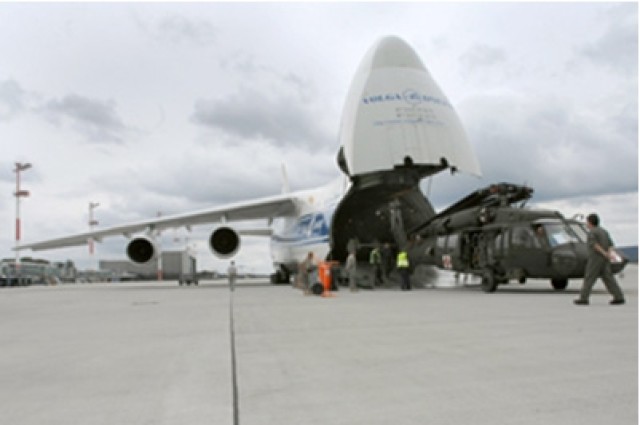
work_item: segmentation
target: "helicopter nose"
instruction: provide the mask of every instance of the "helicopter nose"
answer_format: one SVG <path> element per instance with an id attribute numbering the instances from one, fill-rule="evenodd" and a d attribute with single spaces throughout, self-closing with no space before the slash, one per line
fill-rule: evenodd
<path id="1" fill-rule="evenodd" d="M 553 270 L 560 275 L 567 276 L 571 274 L 573 270 L 575 270 L 578 264 L 578 257 L 573 247 L 568 245 L 556 247 L 553 251 L 551 257 L 551 262 Z"/>

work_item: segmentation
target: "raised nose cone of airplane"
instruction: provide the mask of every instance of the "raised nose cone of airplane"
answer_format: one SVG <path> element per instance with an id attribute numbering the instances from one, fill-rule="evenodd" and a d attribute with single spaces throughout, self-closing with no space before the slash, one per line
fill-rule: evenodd
<path id="1" fill-rule="evenodd" d="M 468 141 L 460 120 L 451 104 L 434 80 L 414 50 L 403 40 L 393 35 L 381 39 L 372 46 L 363 59 L 352 82 L 343 112 L 340 134 L 340 140 L 349 174 L 353 176 L 382 171 L 393 170 L 397 165 L 438 166 L 445 164 L 457 170 L 476 175 L 482 174 L 477 159 Z"/>

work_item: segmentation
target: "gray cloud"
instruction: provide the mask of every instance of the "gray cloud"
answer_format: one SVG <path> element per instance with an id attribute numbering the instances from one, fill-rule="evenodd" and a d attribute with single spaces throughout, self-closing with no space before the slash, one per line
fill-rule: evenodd
<path id="1" fill-rule="evenodd" d="M 157 28 L 162 37 L 176 43 L 185 42 L 192 42 L 198 45 L 209 45 L 215 41 L 216 37 L 216 32 L 214 27 L 209 21 L 202 19 L 190 19 L 180 15 L 166 16 L 158 25 Z"/>
<path id="2" fill-rule="evenodd" d="M 176 213 L 279 194 L 282 187 L 281 165 L 285 163 L 292 190 L 305 189 L 327 183 L 338 175 L 337 167 L 327 167 L 334 159 L 334 152 L 324 152 L 313 155 L 305 148 L 285 147 L 275 147 L 263 141 L 246 141 L 242 143 L 215 140 L 206 146 L 201 145 L 173 156 L 151 155 L 138 161 L 136 167 L 94 176 L 91 182 L 94 186 L 109 193 L 118 194 L 119 202 L 118 209 L 135 212 L 136 217 L 128 217 L 128 221 L 153 216 L 159 208 L 165 213 Z M 138 194 L 133 198 L 127 191 L 121 191 L 124 186 Z M 158 163 L 162 164 L 162 172 L 158 172 Z"/>
<path id="3" fill-rule="evenodd" d="M 206 155 L 189 155 L 170 165 L 170 179 L 143 179 L 145 190 L 168 196 L 178 196 L 185 200 L 203 205 L 220 204 L 279 194 L 282 186 L 281 164 L 286 166 L 292 190 L 314 187 L 326 183 L 338 173 L 326 165 L 334 158 L 329 152 L 311 156 L 306 149 L 297 149 L 290 147 L 286 150 L 273 147 L 263 142 L 251 142 L 233 147 L 226 144 L 219 144 Z"/>
<path id="4" fill-rule="evenodd" d="M 303 77 L 289 70 L 279 70 L 256 60 L 255 56 L 240 52 L 236 52 L 219 60 L 221 68 L 234 75 L 242 82 L 232 94 L 211 98 L 200 98 L 195 103 L 191 121 L 203 127 L 221 132 L 241 140 L 254 139 L 265 140 L 274 145 L 303 146 L 320 149 L 333 145 L 337 123 L 327 124 L 326 98 L 317 95 L 317 90 L 312 80 Z"/>
<path id="5" fill-rule="evenodd" d="M 195 102 L 192 120 L 196 124 L 221 131 L 241 138 L 262 139 L 278 144 L 314 147 L 321 147 L 330 144 L 331 138 L 328 131 L 319 124 L 319 120 L 311 107 L 305 104 L 303 91 L 299 87 L 301 80 L 291 79 L 289 85 L 290 90 L 286 92 L 275 90 L 270 94 L 248 87 L 240 88 L 236 93 L 224 98 L 208 99 L 200 99 Z"/>
<path id="6" fill-rule="evenodd" d="M 82 134 L 90 141 L 98 143 L 122 143 L 124 134 L 127 128 L 117 113 L 115 101 L 111 100 L 103 101 L 72 94 L 60 99 L 54 99 L 47 102 L 40 108 L 40 112 L 51 122 L 56 125 L 60 125 L 64 122 L 70 122 L 73 128 Z"/>
<path id="7" fill-rule="evenodd" d="M 150 24 L 137 15 L 134 15 L 134 20 L 138 27 L 146 34 L 155 40 L 175 44 L 187 44 L 202 47 L 210 46 L 216 42 L 217 38 L 217 31 L 214 25 L 209 21 L 205 19 L 190 18 L 180 14 L 173 14 L 165 16 L 161 19 Z"/>
<path id="8" fill-rule="evenodd" d="M 504 181 L 532 186 L 535 190 L 535 200 L 540 201 L 579 196 L 594 196 L 608 194 L 633 192 L 638 190 L 637 145 L 637 124 L 632 118 L 637 112 L 637 105 L 615 108 L 608 105 L 596 111 L 590 110 L 588 106 L 574 105 L 569 101 L 553 97 L 546 97 L 527 99 L 505 96 L 480 96 L 462 103 L 459 109 L 469 137 L 483 170 L 482 180 L 461 175 L 453 176 L 443 175 L 435 178 L 433 186 L 434 202 L 447 205 L 478 188 L 493 183 Z"/>
<path id="9" fill-rule="evenodd" d="M 15 175 L 12 171 L 14 167 L 14 163 L 7 161 L 0 161 L 0 182 L 15 183 Z"/>
<path id="10" fill-rule="evenodd" d="M 486 45 L 476 44 L 461 55 L 460 60 L 462 63 L 462 68 L 469 72 L 472 72 L 479 68 L 485 68 L 503 64 L 506 60 L 506 52 L 502 49 Z"/>
<path id="11" fill-rule="evenodd" d="M 210 155 L 202 156 L 188 155 L 170 166 L 170 178 L 144 178 L 141 183 L 146 191 L 163 196 L 171 197 L 197 205 L 221 204 L 277 194 L 279 189 L 278 163 L 269 163 L 268 158 L 256 153 L 266 151 L 265 146 L 255 142 L 251 147 L 247 146 L 236 149 L 221 146 L 217 149 L 212 149 Z M 183 211 L 184 207 L 178 202 L 176 206 L 176 211 Z"/>
<path id="12" fill-rule="evenodd" d="M 626 3 L 612 7 L 605 16 L 607 25 L 603 34 L 597 40 L 577 49 L 580 55 L 590 60 L 595 64 L 622 74 L 633 74 L 637 79 L 638 61 L 638 3 Z"/>
<path id="13" fill-rule="evenodd" d="M 12 79 L 0 81 L 0 121 L 7 121 L 17 114 L 21 112 L 25 109 L 27 100 L 26 99 L 27 93 L 22 88 L 19 83 Z"/>

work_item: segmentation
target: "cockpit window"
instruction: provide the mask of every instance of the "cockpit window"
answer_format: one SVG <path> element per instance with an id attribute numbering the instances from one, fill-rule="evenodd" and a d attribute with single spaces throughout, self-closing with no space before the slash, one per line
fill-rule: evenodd
<path id="1" fill-rule="evenodd" d="M 523 226 L 514 226 L 512 233 L 512 242 L 513 246 L 528 248 L 536 247 L 536 241 L 533 235 L 532 230 L 527 227 Z"/>
<path id="2" fill-rule="evenodd" d="M 576 222 L 571 222 L 573 223 L 569 223 L 569 225 L 571 229 L 576 235 L 581 242 L 586 243 L 587 241 L 588 236 L 588 232 L 586 228 L 583 224 Z"/>
<path id="3" fill-rule="evenodd" d="M 549 244 L 553 247 L 555 246 L 572 242 L 581 242 L 581 240 L 574 232 L 574 231 L 564 224 L 565 223 L 546 223 L 543 225 Z"/>

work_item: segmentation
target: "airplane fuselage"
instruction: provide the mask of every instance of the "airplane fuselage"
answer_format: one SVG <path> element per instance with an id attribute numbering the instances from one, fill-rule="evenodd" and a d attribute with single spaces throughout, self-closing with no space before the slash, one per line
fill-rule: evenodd
<path id="1" fill-rule="evenodd" d="M 297 270 L 298 263 L 304 260 L 309 252 L 313 252 L 316 259 L 327 259 L 330 251 L 330 225 L 337 205 L 344 193 L 347 183 L 344 178 L 339 178 L 325 186 L 312 190 L 300 192 L 295 200 L 297 212 L 294 216 L 275 219 L 273 225 L 273 232 L 270 242 L 271 257 L 276 270 L 285 273 L 293 273 Z M 283 275 L 282 280 L 287 279 Z"/>

